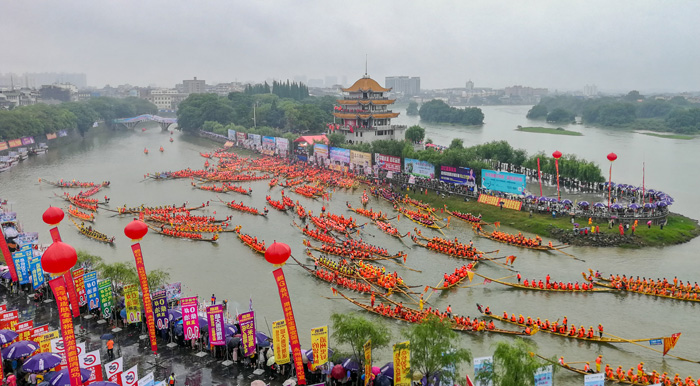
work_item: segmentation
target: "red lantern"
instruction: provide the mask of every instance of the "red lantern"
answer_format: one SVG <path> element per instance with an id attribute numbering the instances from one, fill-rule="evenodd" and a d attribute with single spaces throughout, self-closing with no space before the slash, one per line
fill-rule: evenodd
<path id="1" fill-rule="evenodd" d="M 611 162 L 615 161 L 617 159 L 617 155 L 616 154 L 611 152 L 607 155 L 607 159 Z"/>
<path id="2" fill-rule="evenodd" d="M 553 158 L 558 159 L 560 159 L 561 158 L 563 154 L 559 151 L 558 150 L 552 153 Z"/>
<path id="3" fill-rule="evenodd" d="M 49 225 L 54 226 L 58 225 L 63 219 L 65 215 L 62 209 L 55 207 L 50 206 L 47 210 L 43 213 L 42 218 L 45 223 Z"/>
<path id="4" fill-rule="evenodd" d="M 70 245 L 60 241 L 54 241 L 46 250 L 42 256 L 41 260 L 41 264 L 44 271 L 54 274 L 61 274 L 71 269 L 77 262 L 77 254 L 75 249 Z"/>
<path id="5" fill-rule="evenodd" d="M 275 241 L 265 250 L 265 257 L 266 261 L 276 266 L 284 265 L 291 254 L 291 248 L 286 244 L 282 243 L 278 243 Z"/>
<path id="6" fill-rule="evenodd" d="M 124 234 L 133 241 L 137 241 L 141 239 L 146 235 L 148 231 L 148 227 L 143 221 L 135 219 L 127 225 L 124 229 Z"/>

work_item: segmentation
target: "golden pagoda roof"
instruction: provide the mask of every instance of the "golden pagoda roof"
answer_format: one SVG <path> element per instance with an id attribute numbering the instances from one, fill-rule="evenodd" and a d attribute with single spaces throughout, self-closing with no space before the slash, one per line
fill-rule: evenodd
<path id="1" fill-rule="evenodd" d="M 396 99 L 340 99 L 342 100 L 337 100 L 337 104 L 346 105 L 360 104 L 365 105 L 369 104 L 380 105 L 390 105 L 394 103 Z"/>
<path id="2" fill-rule="evenodd" d="M 384 88 L 379 85 L 376 81 L 368 77 L 364 77 L 357 80 L 351 87 L 341 90 L 347 92 L 369 91 L 380 92 L 387 92 L 391 90 L 391 88 Z"/>
<path id="3" fill-rule="evenodd" d="M 337 118 L 346 119 L 354 119 L 358 118 L 364 119 L 368 119 L 371 117 L 376 119 L 387 118 L 395 118 L 399 116 L 399 113 L 390 112 L 376 113 L 356 113 L 340 112 L 336 112 L 332 114 Z"/>

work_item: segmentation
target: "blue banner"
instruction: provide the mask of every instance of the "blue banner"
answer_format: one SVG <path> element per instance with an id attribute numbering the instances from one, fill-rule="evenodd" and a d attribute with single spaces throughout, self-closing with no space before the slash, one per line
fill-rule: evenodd
<path id="1" fill-rule="evenodd" d="M 275 137 L 267 136 L 263 136 L 262 139 L 262 144 L 263 148 L 270 149 L 274 149 L 275 147 Z"/>
<path id="2" fill-rule="evenodd" d="M 553 384 L 552 375 L 553 377 L 553 365 L 543 367 L 539 368 L 534 374 L 535 386 L 552 386 Z"/>
<path id="3" fill-rule="evenodd" d="M 649 339 L 649 344 L 652 345 L 662 345 L 662 339 L 651 339 L 650 341 Z"/>
<path id="4" fill-rule="evenodd" d="M 31 253 L 31 251 L 26 252 L 20 251 L 12 254 L 15 267 L 18 279 L 19 284 L 29 284 L 29 269 L 28 264 L 27 253 Z"/>
<path id="5" fill-rule="evenodd" d="M 84 282 L 88 303 L 89 310 L 95 309 L 100 307 L 100 303 L 99 299 L 97 277 L 97 272 L 93 271 L 84 274 Z"/>
<path id="6" fill-rule="evenodd" d="M 236 131 L 231 129 L 228 129 L 228 139 L 231 140 L 235 141 L 236 139 Z"/>
<path id="7" fill-rule="evenodd" d="M 605 374 L 601 373 L 597 373 L 595 374 L 591 374 L 585 375 L 584 380 L 584 386 L 604 386 L 605 384 Z"/>
<path id="8" fill-rule="evenodd" d="M 463 167 L 445 166 L 441 166 L 440 171 L 440 180 L 447 183 L 462 185 L 475 186 L 475 178 L 474 173 L 472 169 Z"/>
<path id="9" fill-rule="evenodd" d="M 29 264 L 32 280 L 33 289 L 37 290 L 36 289 L 44 283 L 45 279 L 44 272 L 41 266 L 41 256 L 37 256 L 32 259 Z"/>
<path id="10" fill-rule="evenodd" d="M 500 172 L 484 169 L 482 171 L 482 189 L 491 190 L 515 194 L 520 195 L 524 194 L 526 183 L 526 176 L 523 174 L 519 174 L 504 172 Z"/>
<path id="11" fill-rule="evenodd" d="M 435 178 L 435 169 L 434 165 L 425 161 L 415 160 L 417 159 L 404 158 L 404 172 L 415 176 L 429 178 Z"/>

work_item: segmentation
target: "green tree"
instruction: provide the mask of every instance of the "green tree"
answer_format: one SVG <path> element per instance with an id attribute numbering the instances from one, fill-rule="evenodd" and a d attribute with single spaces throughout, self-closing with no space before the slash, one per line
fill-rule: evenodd
<path id="1" fill-rule="evenodd" d="M 78 258 L 76 266 L 84 267 L 88 270 L 92 270 L 97 269 L 103 264 L 103 260 L 100 256 L 93 255 L 88 252 L 84 250 L 78 250 L 77 253 Z"/>
<path id="2" fill-rule="evenodd" d="M 493 355 L 494 360 L 493 371 L 489 372 L 487 371 L 479 372 L 476 378 L 481 381 L 492 381 L 495 386 L 523 386 L 534 385 L 534 374 L 543 364 L 535 358 L 533 353 L 534 347 L 529 343 L 519 338 L 512 343 L 504 342 L 498 342 Z"/>
<path id="3" fill-rule="evenodd" d="M 542 104 L 540 104 L 533 106 L 528 112 L 525 118 L 532 119 L 543 119 L 547 118 L 548 112 L 547 106 Z"/>
<path id="4" fill-rule="evenodd" d="M 388 346 L 391 339 L 391 332 L 381 320 L 373 320 L 371 321 L 356 313 L 334 313 L 331 315 L 332 329 L 332 336 L 338 344 L 350 346 L 353 356 L 361 362 L 364 362 L 363 347 L 367 340 L 371 339 L 372 350 L 380 349 Z"/>
<path id="5" fill-rule="evenodd" d="M 425 136 L 425 129 L 420 126 L 416 125 L 415 125 L 408 128 L 405 133 L 405 139 L 414 142 L 418 142 L 422 141 Z"/>
<path id="6" fill-rule="evenodd" d="M 430 381 L 436 376 L 443 378 L 447 376 L 454 376 L 453 380 L 459 377 L 458 373 L 450 374 L 448 368 L 458 368 L 464 362 L 470 363 L 472 359 L 471 353 L 466 349 L 459 347 L 459 336 L 450 326 L 450 321 L 441 319 L 432 315 L 418 324 L 414 324 L 408 330 L 404 332 L 404 336 L 410 341 L 411 353 L 411 373 L 421 373 Z"/>
<path id="7" fill-rule="evenodd" d="M 640 94 L 640 92 L 636 90 L 631 90 L 623 99 L 629 102 L 636 102 L 640 100 L 644 100 L 644 96 Z"/>
<path id="8" fill-rule="evenodd" d="M 344 134 L 335 132 L 328 135 L 327 136 L 330 148 L 331 147 L 342 147 L 342 146 L 345 142 L 345 138 Z"/>
<path id="9" fill-rule="evenodd" d="M 458 138 L 454 138 L 451 142 L 449 146 L 449 149 L 453 150 L 458 149 L 464 149 L 463 142 L 463 140 Z"/>
<path id="10" fill-rule="evenodd" d="M 560 123 L 570 123 L 574 121 L 575 115 L 574 113 L 568 110 L 561 108 L 556 108 L 549 113 L 546 118 L 547 122 Z"/>
<path id="11" fill-rule="evenodd" d="M 99 119 L 99 114 L 88 105 L 83 103 L 74 102 L 64 103 L 63 105 L 76 116 L 77 120 L 76 119 L 77 128 L 81 136 L 84 136 L 87 132 L 93 125 L 93 123 Z"/>
<path id="12" fill-rule="evenodd" d="M 414 101 L 410 101 L 406 110 L 406 114 L 409 116 L 414 116 L 419 114 L 418 107 L 418 103 Z"/>

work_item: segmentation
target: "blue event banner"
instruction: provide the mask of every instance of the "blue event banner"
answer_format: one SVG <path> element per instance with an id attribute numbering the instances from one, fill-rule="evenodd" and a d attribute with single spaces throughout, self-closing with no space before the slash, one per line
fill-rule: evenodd
<path id="1" fill-rule="evenodd" d="M 99 299 L 97 277 L 97 272 L 93 271 L 84 274 L 84 285 L 85 285 L 88 304 L 89 310 L 95 309 L 100 307 L 100 303 Z"/>
<path id="2" fill-rule="evenodd" d="M 474 173 L 472 169 L 463 167 L 445 166 L 440 166 L 440 180 L 447 183 L 462 185 L 475 186 L 475 178 Z"/>
<path id="3" fill-rule="evenodd" d="M 27 254 L 31 254 L 31 251 L 21 251 L 17 252 L 14 252 L 12 256 L 17 274 L 19 284 L 29 284 L 29 267 L 28 263 Z"/>
<path id="4" fill-rule="evenodd" d="M 526 176 L 523 174 L 519 174 L 504 172 L 500 172 L 484 169 L 482 171 L 482 189 L 491 190 L 520 195 L 524 194 L 526 183 Z"/>
<path id="5" fill-rule="evenodd" d="M 36 289 L 44 283 L 45 279 L 44 272 L 41 266 L 41 256 L 36 256 L 32 258 L 29 264 L 30 272 L 31 273 L 33 289 L 37 290 Z"/>

